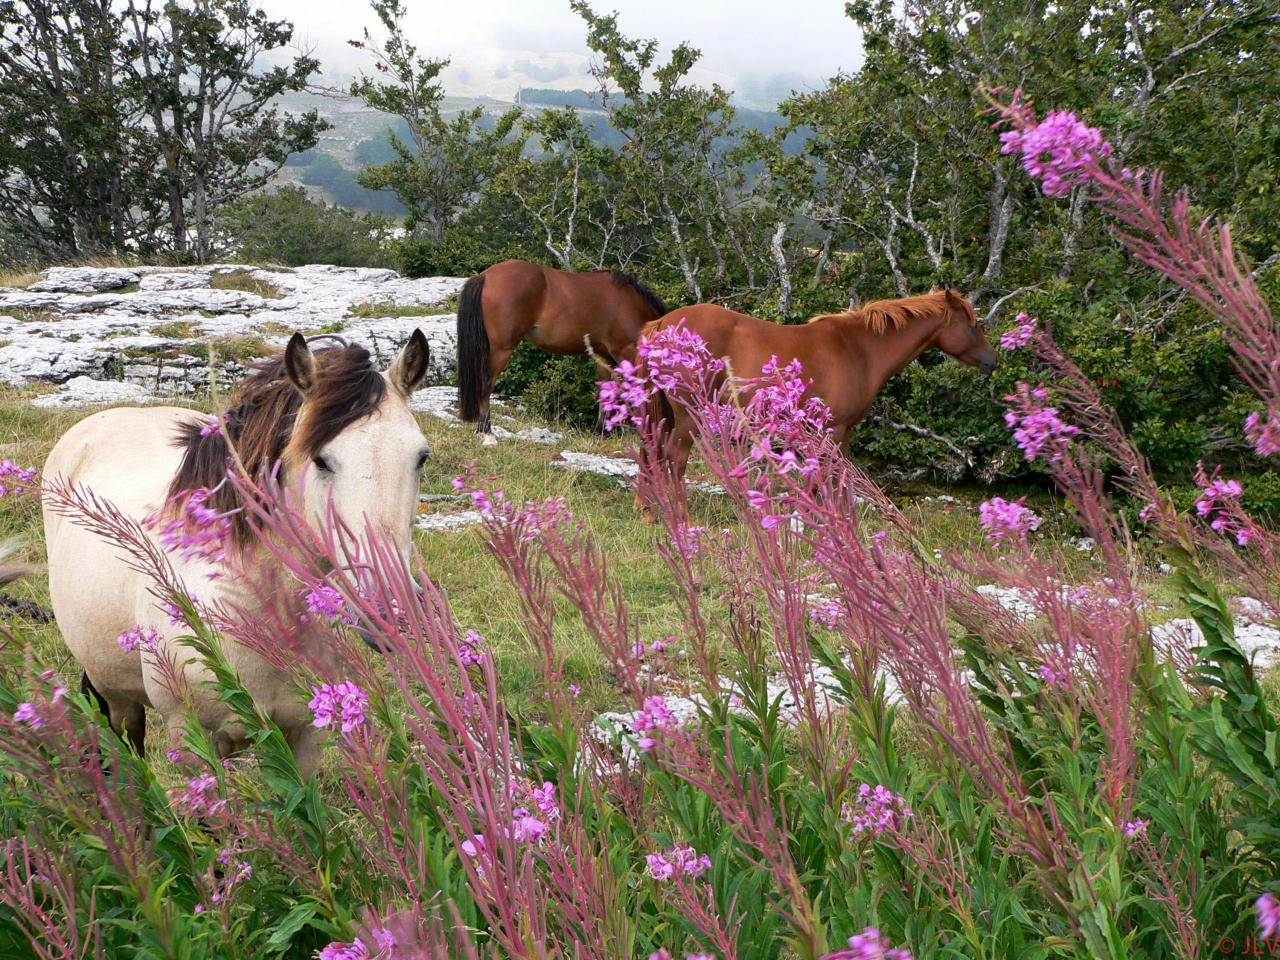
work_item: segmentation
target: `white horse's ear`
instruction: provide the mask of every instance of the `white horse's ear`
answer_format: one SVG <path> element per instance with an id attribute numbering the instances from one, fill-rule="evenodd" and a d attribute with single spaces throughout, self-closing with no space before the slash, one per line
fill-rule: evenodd
<path id="1" fill-rule="evenodd" d="M 388 371 L 387 377 L 393 385 L 405 395 L 409 395 L 420 386 L 428 371 L 430 355 L 428 341 L 420 329 L 415 329 L 408 342 L 402 349 Z"/>
<path id="2" fill-rule="evenodd" d="M 305 338 L 301 333 L 294 333 L 284 352 L 284 368 L 286 376 L 296 389 L 305 396 L 314 387 L 315 372 L 315 362 Z"/>

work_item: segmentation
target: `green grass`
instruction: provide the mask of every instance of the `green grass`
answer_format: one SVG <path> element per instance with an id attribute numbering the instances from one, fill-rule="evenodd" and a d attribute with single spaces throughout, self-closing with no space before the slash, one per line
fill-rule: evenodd
<path id="1" fill-rule="evenodd" d="M 384 318 L 444 315 L 456 312 L 456 298 L 450 298 L 441 303 L 430 305 L 402 305 L 386 302 L 369 302 L 352 305 L 347 312 L 349 317 L 362 318 Z"/>
<path id="2" fill-rule="evenodd" d="M 247 270 L 235 270 L 230 272 L 214 274 L 211 278 L 210 286 L 215 289 L 238 290 L 255 294 L 266 299 L 283 299 L 283 294 L 278 287 L 255 276 L 253 271 Z"/>

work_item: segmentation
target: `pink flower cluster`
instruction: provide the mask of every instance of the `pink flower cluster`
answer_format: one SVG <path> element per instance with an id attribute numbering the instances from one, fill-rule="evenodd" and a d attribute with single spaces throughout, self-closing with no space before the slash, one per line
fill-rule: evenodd
<path id="1" fill-rule="evenodd" d="M 1002 334 L 1000 341 L 1001 348 L 1005 350 L 1014 350 L 1026 346 L 1032 339 L 1036 331 L 1038 322 L 1036 318 L 1030 318 L 1027 313 L 1023 312 L 1016 315 L 1015 320 L 1017 327 Z"/>
<path id="2" fill-rule="evenodd" d="M 724 361 L 712 356 L 703 338 L 678 322 L 640 340 L 636 350 L 638 363 L 622 360 L 615 369 L 615 378 L 599 382 L 599 397 L 606 429 L 613 429 L 627 421 L 639 426 L 643 419 L 647 405 L 657 392 L 670 391 L 692 383 L 700 374 L 724 371 Z"/>
<path id="3" fill-rule="evenodd" d="M 1266 940 L 1280 935 L 1280 900 L 1273 893 L 1264 893 L 1257 900 L 1255 906 L 1260 934 Z"/>
<path id="4" fill-rule="evenodd" d="M 484 663 L 486 642 L 483 636 L 473 629 L 468 629 L 465 635 L 459 642 L 459 659 L 464 667 Z"/>
<path id="5" fill-rule="evenodd" d="M 200 437 L 207 437 L 219 432 L 223 425 L 223 419 L 218 415 L 211 415 L 200 429 Z"/>
<path id="6" fill-rule="evenodd" d="M 815 603 L 810 610 L 810 617 L 814 622 L 832 630 L 836 628 L 843 611 L 843 607 L 839 601 L 828 599 L 824 599 Z"/>
<path id="7" fill-rule="evenodd" d="M 206 505 L 213 491 L 206 488 L 199 488 L 187 494 L 181 494 L 173 499 L 183 498 L 181 513 L 159 528 L 157 536 L 166 550 L 177 552 L 183 560 L 200 559 L 209 562 L 221 561 L 226 555 L 225 548 L 231 534 L 230 517 L 235 511 L 220 513 Z M 159 523 L 159 515 L 148 518 L 147 527 L 154 529 Z"/>
<path id="8" fill-rule="evenodd" d="M 761 376 L 749 381 L 752 391 L 746 406 L 749 422 L 761 435 L 770 447 L 789 445 L 812 433 L 824 430 L 830 421 L 831 413 L 825 402 L 817 397 L 805 395 L 810 383 L 802 378 L 803 367 L 796 358 L 781 368 L 775 355 L 761 368 Z M 760 460 L 771 452 L 780 472 L 799 471 L 808 476 L 817 466 L 801 464 L 791 450 L 765 451 L 753 447 L 752 458 Z"/>
<path id="9" fill-rule="evenodd" d="M 139 625 L 119 634 L 116 641 L 124 652 L 133 652 L 141 647 L 146 652 L 154 652 L 160 637 L 159 633 L 152 627 L 143 628 Z"/>
<path id="10" fill-rule="evenodd" d="M 366 723 L 365 710 L 368 703 L 367 695 L 352 681 L 344 681 L 337 684 L 324 684 L 319 687 L 313 687 L 313 697 L 308 706 L 314 714 L 313 726 L 320 728 L 339 725 L 342 733 L 347 734 Z"/>
<path id="11" fill-rule="evenodd" d="M 686 876 L 695 880 L 711 868 L 712 862 L 707 854 L 698 854 L 696 850 L 689 846 L 675 846 L 662 853 L 653 853 L 646 856 L 646 861 L 649 874 L 654 880 L 665 881 L 677 876 Z"/>
<path id="12" fill-rule="evenodd" d="M 24 468 L 16 465 L 8 459 L 0 460 L 0 497 L 22 495 L 38 483 L 39 471 L 35 468 Z"/>
<path id="13" fill-rule="evenodd" d="M 1266 457 L 1280 455 L 1280 424 L 1274 423 L 1270 417 L 1264 420 L 1261 414 L 1255 412 L 1248 415 L 1244 425 L 1246 437 L 1250 440 L 1259 456 Z"/>
<path id="14" fill-rule="evenodd" d="M 654 735 L 679 726 L 679 721 L 676 715 L 668 706 L 664 697 L 660 695 L 653 695 L 644 700 L 642 709 L 635 714 L 632 723 L 633 728 L 640 735 L 637 744 L 641 752 L 648 752 L 658 744 Z"/>
<path id="15" fill-rule="evenodd" d="M 1026 497 L 1010 502 L 998 497 L 994 497 L 979 505 L 979 521 L 986 533 L 986 540 L 993 542 L 1005 542 L 1025 540 L 1029 533 L 1040 526 L 1042 519 L 1031 510 L 1023 505 Z"/>
<path id="16" fill-rule="evenodd" d="M 334 941 L 320 951 L 316 960 L 369 960 L 370 956 L 368 949 L 362 940 L 358 937 L 351 942 Z"/>
<path id="17" fill-rule="evenodd" d="M 1046 196 L 1059 197 L 1068 194 L 1073 187 L 1088 177 L 1088 172 L 1100 159 L 1110 157 L 1112 149 L 1098 128 L 1086 126 L 1072 111 L 1057 111 L 1049 114 L 1040 122 L 1021 129 L 1014 129 L 1001 134 L 1001 153 L 1006 154 L 1021 153 L 1024 168 L 1029 175 L 1042 181 L 1042 189 Z"/>
<path id="18" fill-rule="evenodd" d="M 1060 460 L 1072 437 L 1079 433 L 1079 429 L 1062 421 L 1057 408 L 1043 403 L 1050 396 L 1043 384 L 1031 389 L 1026 383 L 1018 382 L 1015 394 L 1006 395 L 1004 399 L 1013 408 L 1005 412 L 1004 418 L 1007 426 L 1013 430 L 1015 441 L 1029 461 L 1034 461 L 1043 454 L 1051 463 Z"/>
<path id="19" fill-rule="evenodd" d="M 1043 684 L 1047 687 L 1054 689 L 1066 689 L 1069 683 L 1070 675 L 1069 671 L 1054 666 L 1048 663 L 1044 663 L 1039 667 L 1038 674 Z"/>
<path id="20" fill-rule="evenodd" d="M 867 927 L 860 933 L 849 938 L 847 948 L 825 955 L 821 960 L 912 960 L 912 954 L 906 948 L 893 948 L 887 938 L 883 937 L 876 927 Z"/>
<path id="21" fill-rule="evenodd" d="M 306 593 L 304 599 L 308 609 L 312 613 L 329 620 L 336 621 L 351 625 L 355 622 L 346 612 L 345 602 L 341 594 L 337 589 L 327 585 L 322 585 Z"/>
<path id="22" fill-rule="evenodd" d="M 211 773 L 207 771 L 189 781 L 187 788 L 182 790 L 175 788 L 169 791 L 170 802 L 177 812 L 193 817 L 210 817 L 222 812 L 227 805 L 227 801 L 219 797 L 219 780 Z"/>
<path id="23" fill-rule="evenodd" d="M 868 833 L 872 836 L 878 836 L 888 829 L 895 827 L 899 819 L 910 819 L 914 814 L 906 804 L 903 797 L 882 785 L 872 786 L 863 782 L 859 788 L 854 806 L 845 805 L 844 816 L 852 823 L 855 834 Z"/>
<path id="24" fill-rule="evenodd" d="M 19 703 L 13 715 L 14 722 L 27 725 L 33 729 L 37 729 L 45 725 L 50 711 L 62 709 L 56 706 L 67 694 L 67 689 L 59 684 L 53 684 L 49 698 L 38 705 L 35 701 L 27 701 Z M 46 683 L 50 683 L 58 676 L 54 670 L 47 670 L 40 675 L 40 679 Z"/>
<path id="25" fill-rule="evenodd" d="M 1145 833 L 1150 821 L 1145 819 L 1138 818 L 1124 824 L 1123 829 L 1123 835 L 1127 838 L 1132 838 Z"/>
<path id="26" fill-rule="evenodd" d="M 1244 524 L 1224 505 L 1226 501 L 1237 500 L 1242 496 L 1243 490 L 1239 481 L 1218 479 L 1206 480 L 1201 472 L 1202 490 L 1195 503 L 1196 513 L 1203 518 L 1211 518 L 1210 525 L 1215 531 L 1233 534 L 1239 546 L 1246 546 L 1254 535 L 1253 530 Z"/>
<path id="27" fill-rule="evenodd" d="M 648 960 L 675 960 L 674 956 L 665 948 L 660 948 L 659 950 L 649 955 Z M 700 954 L 686 954 L 683 960 L 715 960 L 714 955 L 698 953 Z"/>

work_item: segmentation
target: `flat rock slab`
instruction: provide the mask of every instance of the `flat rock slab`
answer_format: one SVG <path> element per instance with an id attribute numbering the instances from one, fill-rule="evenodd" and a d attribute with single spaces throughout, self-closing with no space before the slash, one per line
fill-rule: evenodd
<path id="1" fill-rule="evenodd" d="M 240 340 L 239 359 L 281 346 L 293 332 L 336 333 L 371 350 L 379 364 L 387 364 L 416 327 L 426 335 L 432 354 L 429 376 L 437 384 L 450 378 L 455 365 L 455 315 L 435 311 L 459 292 L 466 278 L 404 278 L 392 270 L 318 265 L 270 270 L 231 263 L 184 268 L 52 268 L 27 289 L 0 288 L 0 381 L 17 385 L 38 382 L 64 383 L 79 377 L 130 382 L 157 394 L 188 394 L 207 388 L 209 370 L 187 361 L 207 359 L 210 338 Z M 91 399 L 93 391 L 79 386 L 57 394 L 65 404 L 120 401 Z M 422 307 L 423 314 L 351 317 L 357 305 L 365 315 L 385 306 L 392 315 Z M 214 286 L 229 275 L 243 275 L 250 290 Z M 106 390 L 103 396 L 128 398 L 130 393 Z M 220 369 L 220 376 L 235 373 L 236 369 Z"/>

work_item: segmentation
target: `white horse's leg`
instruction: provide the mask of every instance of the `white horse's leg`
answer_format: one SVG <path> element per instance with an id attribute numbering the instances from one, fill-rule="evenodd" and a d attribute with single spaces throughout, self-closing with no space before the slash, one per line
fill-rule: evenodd
<path id="1" fill-rule="evenodd" d="M 286 739 L 293 751 L 300 775 L 304 782 L 313 776 L 320 762 L 323 743 L 326 738 L 326 732 L 306 723 L 301 723 L 286 733 Z"/>

